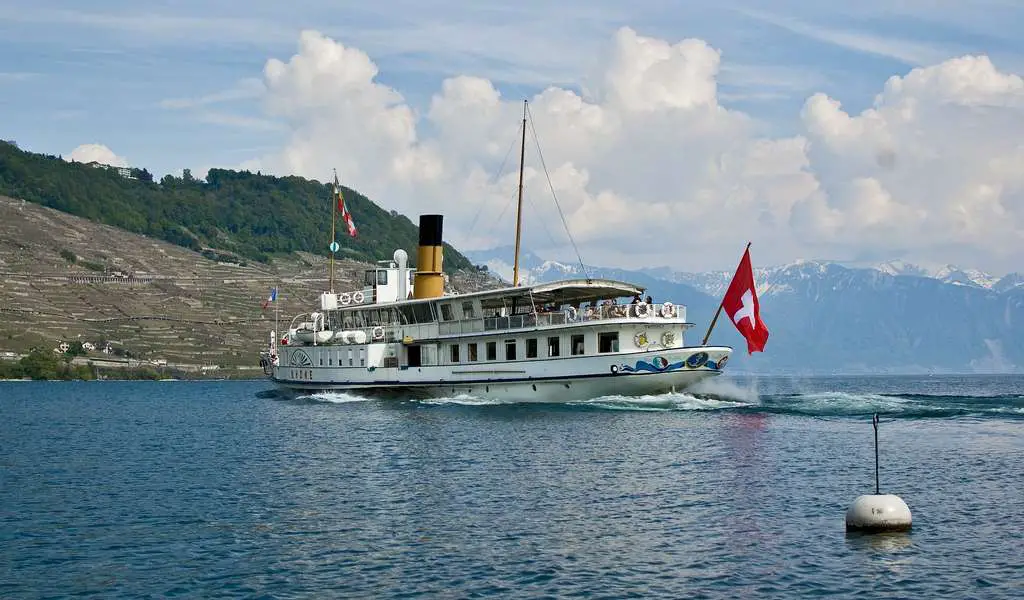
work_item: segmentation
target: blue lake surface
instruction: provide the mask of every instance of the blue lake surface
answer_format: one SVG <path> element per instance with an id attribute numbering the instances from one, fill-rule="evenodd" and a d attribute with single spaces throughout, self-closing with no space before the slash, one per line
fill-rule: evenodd
<path id="1" fill-rule="evenodd" d="M 701 392 L 634 399 L 611 397 L 573 405 L 495 405 L 464 397 L 424 402 L 366 401 L 339 393 L 280 400 L 267 382 L 0 382 L 0 598 L 145 597 L 341 598 L 480 597 L 535 598 L 784 598 L 825 596 L 887 598 L 1024 598 L 1024 377 L 907 377 L 719 379 Z M 913 511 L 914 527 L 909 534 L 846 535 L 844 513 L 858 495 L 874 492 L 873 412 L 881 413 L 881 491 L 899 494 Z"/>

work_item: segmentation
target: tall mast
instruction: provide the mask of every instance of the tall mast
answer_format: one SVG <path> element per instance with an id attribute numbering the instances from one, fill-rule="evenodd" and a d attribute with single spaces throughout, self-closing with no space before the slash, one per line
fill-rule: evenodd
<path id="1" fill-rule="evenodd" d="M 331 252 L 330 259 L 329 288 L 330 293 L 334 294 L 334 263 L 335 253 L 338 247 L 336 240 L 336 221 L 338 188 L 339 184 L 336 170 L 334 170 L 334 185 L 332 199 L 332 219 L 331 242 L 329 248 Z"/>
<path id="2" fill-rule="evenodd" d="M 519 286 L 519 259 L 521 236 L 522 206 L 523 194 L 523 182 L 525 150 L 526 125 L 527 117 L 527 100 L 524 99 L 524 105 L 522 125 L 522 135 L 519 178 L 518 197 L 516 224 L 516 229 L 514 263 L 513 284 L 514 288 Z"/>

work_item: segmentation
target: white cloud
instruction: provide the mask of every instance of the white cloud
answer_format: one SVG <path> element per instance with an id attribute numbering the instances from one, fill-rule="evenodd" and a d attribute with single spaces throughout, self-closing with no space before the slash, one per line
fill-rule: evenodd
<path id="1" fill-rule="evenodd" d="M 788 138 L 759 138 L 760 125 L 744 114 L 719 104 L 720 53 L 702 40 L 664 41 L 623 28 L 615 34 L 599 77 L 585 93 L 550 86 L 529 100 L 552 188 L 587 262 L 622 266 L 667 265 L 686 269 L 731 268 L 745 241 L 753 241 L 760 264 L 789 261 L 802 255 L 848 259 L 868 249 L 897 258 L 967 263 L 995 270 L 1011 268 L 1024 250 L 1024 110 L 1020 77 L 999 71 L 985 56 L 953 59 L 888 80 L 871 109 L 851 116 L 838 101 L 823 94 L 812 95 L 803 106 L 801 131 Z M 264 67 L 265 104 L 268 115 L 286 122 L 292 134 L 282 150 L 246 163 L 249 168 L 326 179 L 336 166 L 344 181 L 387 208 L 413 215 L 431 210 L 446 213 L 446 238 L 465 249 L 509 243 L 518 175 L 517 127 L 521 121 L 522 99 L 504 97 L 490 80 L 460 75 L 444 81 L 425 112 L 416 111 L 399 91 L 378 81 L 378 68 L 367 54 L 314 31 L 302 32 L 297 53 L 286 61 L 271 58 Z M 572 258 L 533 140 L 527 140 L 525 247 L 552 257 Z"/>
<path id="2" fill-rule="evenodd" d="M 126 167 L 130 166 L 127 159 L 117 155 L 109 148 L 103 144 L 93 143 L 78 145 L 70 154 L 68 160 L 76 162 L 87 163 L 95 161 L 106 165 Z"/>

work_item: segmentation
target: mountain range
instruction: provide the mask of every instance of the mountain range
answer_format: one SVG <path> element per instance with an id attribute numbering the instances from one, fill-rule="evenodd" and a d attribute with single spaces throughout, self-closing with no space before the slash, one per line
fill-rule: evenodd
<path id="1" fill-rule="evenodd" d="M 831 373 L 1024 373 L 1024 275 L 1013 273 L 998 277 L 980 271 L 948 265 L 928 267 L 896 261 L 872 265 L 860 265 L 816 260 L 754 269 L 763 317 L 772 333 L 765 352 L 747 356 L 744 341 L 726 319 L 720 319 L 710 341 L 730 345 L 737 349 L 731 366 L 738 372 L 812 374 Z M 668 300 L 688 306 L 688 319 L 696 325 L 688 332 L 687 343 L 699 344 L 734 272 L 689 272 L 663 268 L 632 270 L 587 266 L 588 275 L 629 281 L 645 287 L 657 302 Z M 520 255 L 521 278 L 528 283 L 583 276 L 582 265 L 545 260 L 531 253 Z M 463 252 L 471 261 L 508 280 L 511 276 L 512 249 L 505 247 L 490 250 Z"/>

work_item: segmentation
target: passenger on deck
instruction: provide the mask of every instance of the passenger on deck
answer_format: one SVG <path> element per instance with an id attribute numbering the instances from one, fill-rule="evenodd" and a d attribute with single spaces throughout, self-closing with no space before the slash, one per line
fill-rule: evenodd
<path id="1" fill-rule="evenodd" d="M 633 298 L 631 302 L 631 304 L 637 304 L 641 302 L 641 297 L 639 293 L 636 293 Z"/>

